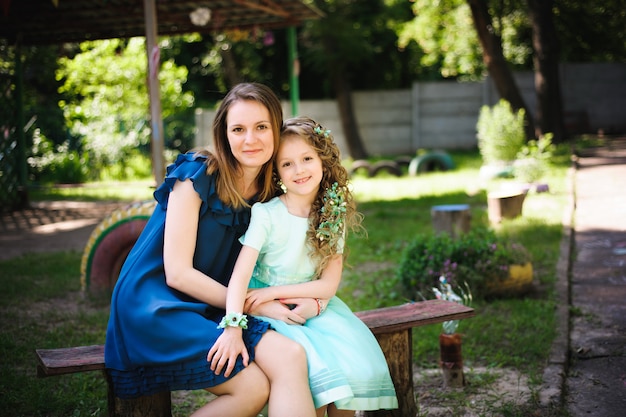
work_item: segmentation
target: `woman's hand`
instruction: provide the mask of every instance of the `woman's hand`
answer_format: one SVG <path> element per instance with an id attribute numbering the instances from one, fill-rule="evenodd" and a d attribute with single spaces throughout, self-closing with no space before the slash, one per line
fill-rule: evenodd
<path id="1" fill-rule="evenodd" d="M 280 299 L 279 301 L 284 304 L 294 306 L 291 311 L 306 319 L 309 319 L 318 316 L 318 304 L 315 298 L 289 298 L 287 299 Z M 323 300 L 325 306 L 329 300 Z"/>
<path id="2" fill-rule="evenodd" d="M 210 369 L 219 375 L 225 367 L 224 376 L 229 377 L 233 370 L 238 356 L 242 356 L 244 366 L 248 366 L 249 360 L 248 352 L 243 341 L 242 334 L 243 330 L 239 327 L 229 327 L 225 328 L 223 332 L 219 337 L 208 353 L 207 360 L 210 364 Z"/>
<path id="3" fill-rule="evenodd" d="M 300 315 L 304 312 L 289 308 L 288 304 L 292 303 L 284 303 L 277 300 L 273 300 L 261 304 L 249 310 L 245 309 L 246 314 L 249 314 L 255 316 L 262 316 L 271 318 L 282 321 L 288 324 L 297 325 L 301 325 L 305 324 L 308 317 Z M 296 301 L 301 299 L 292 299 Z"/>

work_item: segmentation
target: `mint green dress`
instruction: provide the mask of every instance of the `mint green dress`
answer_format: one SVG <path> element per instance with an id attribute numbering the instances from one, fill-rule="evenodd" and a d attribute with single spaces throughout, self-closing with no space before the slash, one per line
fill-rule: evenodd
<path id="1" fill-rule="evenodd" d="M 369 329 L 350 309 L 345 303 L 335 296 L 329 301 L 327 309 L 319 316 L 309 319 L 305 325 L 291 325 L 279 320 L 261 317 L 280 333 L 300 343 L 306 349 L 309 371 L 310 385 L 316 408 L 333 402 L 339 409 L 360 410 L 394 409 L 398 407 L 395 391 L 384 355 L 377 341 Z M 251 288 L 302 283 L 313 279 L 315 268 L 309 257 L 305 238 L 308 225 L 308 219 L 291 215 L 279 197 L 266 202 L 253 204 L 250 225 L 240 242 L 259 251 L 259 257 L 250 284 Z"/>

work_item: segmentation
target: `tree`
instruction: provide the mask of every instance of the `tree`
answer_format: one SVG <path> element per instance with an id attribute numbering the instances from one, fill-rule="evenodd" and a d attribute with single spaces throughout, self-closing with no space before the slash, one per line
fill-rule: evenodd
<path id="1" fill-rule="evenodd" d="M 559 72 L 559 44 L 553 20 L 553 0 L 528 0 L 529 14 L 533 29 L 533 41 L 534 53 L 533 57 L 535 70 L 535 87 L 537 98 L 537 108 L 535 114 L 536 127 L 534 136 L 541 137 L 547 133 L 552 133 L 554 142 L 562 142 L 565 136 L 563 120 L 562 101 Z"/>
<path id="2" fill-rule="evenodd" d="M 318 97 L 324 95 L 324 90 L 331 91 L 337 99 L 342 126 L 350 156 L 355 159 L 362 159 L 368 156 L 358 129 L 352 99 L 352 93 L 355 88 L 363 89 L 398 88 L 403 82 L 408 86 L 415 78 L 415 74 L 419 67 L 408 65 L 415 49 L 398 50 L 395 29 L 398 20 L 408 20 L 411 16 L 410 4 L 406 1 L 394 0 L 316 0 L 314 5 L 325 14 L 321 19 L 308 22 L 301 31 L 300 42 L 300 57 L 307 71 L 310 82 L 304 81 L 308 75 L 300 76 L 303 86 L 303 94 L 317 93 Z"/>
<path id="3" fill-rule="evenodd" d="M 483 52 L 483 60 L 492 78 L 501 98 L 509 102 L 514 111 L 524 109 L 527 123 L 525 127 L 528 138 L 534 137 L 534 127 L 532 118 L 517 86 L 511 70 L 503 54 L 501 37 L 496 33 L 488 7 L 487 0 L 467 0 L 471 11 L 475 27 Z"/>

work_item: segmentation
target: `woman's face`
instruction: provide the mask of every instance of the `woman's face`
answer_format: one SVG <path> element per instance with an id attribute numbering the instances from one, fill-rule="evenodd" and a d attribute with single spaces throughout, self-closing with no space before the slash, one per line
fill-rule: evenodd
<path id="1" fill-rule="evenodd" d="M 226 119 L 226 131 L 231 151 L 236 159 L 244 169 L 255 169 L 258 171 L 272 157 L 274 149 L 274 135 L 269 112 L 267 108 L 262 104 L 256 101 L 250 100 L 240 100 L 233 103 L 229 108 Z"/>

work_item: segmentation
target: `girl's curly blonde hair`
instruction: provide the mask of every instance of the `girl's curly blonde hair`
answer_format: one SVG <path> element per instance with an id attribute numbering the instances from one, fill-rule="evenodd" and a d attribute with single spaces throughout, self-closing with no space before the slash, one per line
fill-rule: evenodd
<path id="1" fill-rule="evenodd" d="M 340 151 L 329 131 L 308 117 L 296 117 L 285 120 L 281 133 L 280 144 L 294 136 L 301 138 L 316 151 L 322 162 L 323 176 L 315 199 L 311 207 L 309 218 L 309 228 L 306 236 L 310 249 L 310 255 L 317 265 L 316 273 L 318 277 L 327 265 L 331 258 L 343 249 L 344 261 L 347 257 L 348 251 L 343 243 L 346 239 L 348 230 L 353 231 L 363 230 L 362 223 L 363 215 L 356 210 L 356 203 L 349 187 L 349 174 L 341 163 Z M 339 223 L 336 218 L 329 218 L 337 201 L 336 199 L 328 198 L 327 192 L 334 189 L 340 190 L 344 209 Z M 329 223 L 338 226 L 337 231 L 338 236 L 328 238 L 328 232 L 324 233 L 324 238 L 320 233 L 320 227 L 324 228 Z M 277 170 L 275 169 L 276 184 L 278 184 Z"/>

